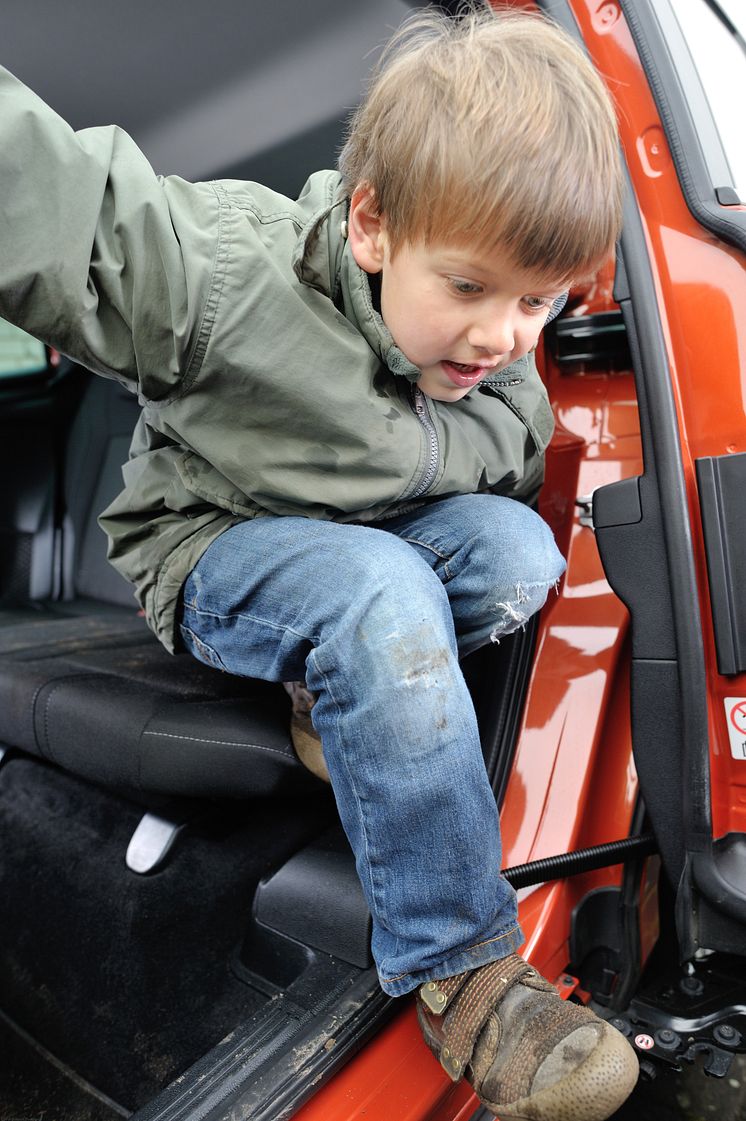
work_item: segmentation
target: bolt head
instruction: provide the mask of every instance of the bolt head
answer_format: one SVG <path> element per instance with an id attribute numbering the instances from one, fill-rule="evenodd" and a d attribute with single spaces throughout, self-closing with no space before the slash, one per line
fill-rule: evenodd
<path id="1" fill-rule="evenodd" d="M 719 1042 L 732 1045 L 739 1040 L 739 1034 L 733 1026 L 729 1024 L 721 1024 L 716 1026 L 713 1032 L 714 1038 Z"/>
<path id="2" fill-rule="evenodd" d="M 663 1028 L 658 1030 L 655 1034 L 655 1039 L 659 1046 L 665 1050 L 673 1052 L 678 1048 L 681 1042 L 680 1036 L 672 1029 Z"/>

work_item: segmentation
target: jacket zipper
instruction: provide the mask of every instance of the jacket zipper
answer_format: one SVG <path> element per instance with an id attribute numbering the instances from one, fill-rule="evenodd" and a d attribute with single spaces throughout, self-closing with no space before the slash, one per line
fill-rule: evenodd
<path id="1" fill-rule="evenodd" d="M 411 400 L 412 407 L 418 419 L 424 430 L 428 443 L 428 451 L 427 460 L 420 476 L 414 485 L 403 497 L 407 499 L 417 498 L 425 494 L 433 483 L 437 474 L 439 466 L 439 444 L 437 430 L 433 421 L 426 398 L 420 389 L 416 385 L 412 387 Z"/>

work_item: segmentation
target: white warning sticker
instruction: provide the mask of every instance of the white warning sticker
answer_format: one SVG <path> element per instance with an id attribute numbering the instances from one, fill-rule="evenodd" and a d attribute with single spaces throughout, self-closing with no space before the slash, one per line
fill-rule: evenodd
<path id="1" fill-rule="evenodd" d="M 734 758 L 746 761 L 746 697 L 732 697 L 724 699 L 726 718 L 730 741 L 731 753 Z"/>

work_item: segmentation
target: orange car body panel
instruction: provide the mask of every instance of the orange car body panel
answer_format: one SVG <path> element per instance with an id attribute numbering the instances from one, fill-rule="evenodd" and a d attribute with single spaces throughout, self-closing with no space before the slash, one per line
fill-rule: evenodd
<path id="1" fill-rule="evenodd" d="M 711 759 L 713 837 L 746 830 L 746 767 L 731 755 L 724 697 L 746 696 L 746 674 L 726 677 L 718 673 L 694 463 L 697 458 L 746 452 L 746 369 L 742 356 L 746 354 L 746 272 L 742 255 L 698 224 L 686 205 L 660 119 L 630 34 L 618 4 L 612 0 L 599 4 L 594 0 L 572 0 L 574 12 L 589 51 L 601 74 L 614 74 L 613 91 L 618 101 L 621 138 L 637 199 L 644 220 L 679 420 L 683 468 L 687 487 L 699 591 L 699 607 L 707 669 Z"/>

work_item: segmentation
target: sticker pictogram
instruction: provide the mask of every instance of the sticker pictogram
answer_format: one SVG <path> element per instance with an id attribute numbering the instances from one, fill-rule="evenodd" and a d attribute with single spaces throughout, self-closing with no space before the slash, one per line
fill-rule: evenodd
<path id="1" fill-rule="evenodd" d="M 733 758 L 746 761 L 746 697 L 731 697 L 724 699 L 725 710 L 729 736 L 731 752 Z"/>
<path id="2" fill-rule="evenodd" d="M 652 1049 L 654 1045 L 654 1040 L 650 1035 L 643 1033 L 634 1036 L 634 1043 L 639 1049 L 646 1050 Z"/>

